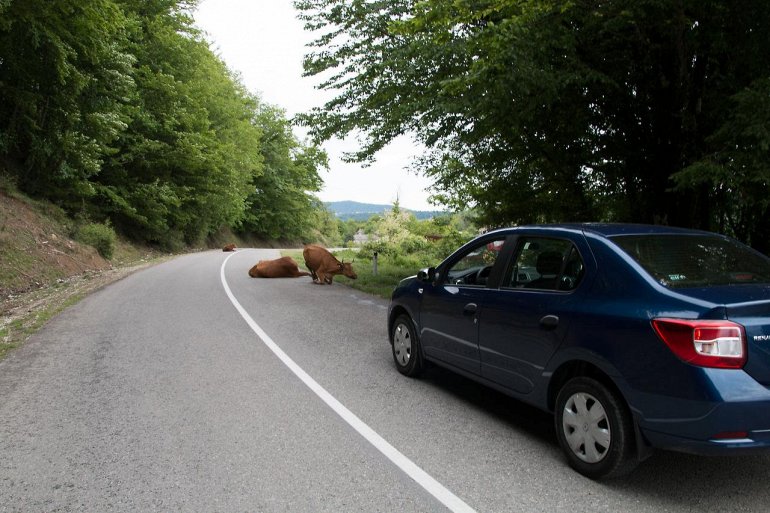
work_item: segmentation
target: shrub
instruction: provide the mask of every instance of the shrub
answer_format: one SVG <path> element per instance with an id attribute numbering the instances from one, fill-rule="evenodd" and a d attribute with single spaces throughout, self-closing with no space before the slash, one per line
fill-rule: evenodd
<path id="1" fill-rule="evenodd" d="M 400 254 L 418 254 L 423 253 L 430 248 L 430 243 L 424 237 L 410 233 L 398 240 L 397 249 Z"/>
<path id="2" fill-rule="evenodd" d="M 113 255 L 116 241 L 116 234 L 112 227 L 107 224 L 93 223 L 89 223 L 80 226 L 77 230 L 75 237 L 79 242 L 89 245 L 95 248 L 101 256 L 107 259 L 111 259 Z"/>
<path id="3" fill-rule="evenodd" d="M 361 258 L 369 259 L 373 258 L 373 254 L 376 252 L 379 254 L 384 254 L 390 251 L 389 245 L 386 242 L 379 240 L 375 241 L 370 241 L 363 244 L 360 249 L 359 254 Z"/>

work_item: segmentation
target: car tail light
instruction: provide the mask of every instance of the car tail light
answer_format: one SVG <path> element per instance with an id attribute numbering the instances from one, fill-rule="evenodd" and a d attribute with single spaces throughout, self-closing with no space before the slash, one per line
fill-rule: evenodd
<path id="1" fill-rule="evenodd" d="M 741 368 L 745 364 L 747 352 L 744 329 L 741 325 L 725 320 L 690 320 L 664 318 L 652 320 L 652 324 L 658 335 L 677 356 L 685 362 L 698 366 L 720 368 Z"/>

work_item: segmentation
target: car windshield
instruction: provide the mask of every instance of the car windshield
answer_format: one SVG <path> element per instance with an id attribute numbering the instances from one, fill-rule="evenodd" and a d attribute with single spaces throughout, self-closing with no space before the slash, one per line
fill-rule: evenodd
<path id="1" fill-rule="evenodd" d="M 690 235 L 651 234 L 614 236 L 612 240 L 639 263 L 644 269 L 663 285 L 672 288 L 677 288 L 766 283 L 770 283 L 770 259 L 735 241 L 723 237 L 704 235 Z"/>

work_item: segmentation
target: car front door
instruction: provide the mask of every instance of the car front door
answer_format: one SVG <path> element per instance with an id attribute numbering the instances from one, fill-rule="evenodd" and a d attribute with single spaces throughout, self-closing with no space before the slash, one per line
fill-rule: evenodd
<path id="1" fill-rule="evenodd" d="M 440 271 L 435 284 L 426 284 L 421 302 L 420 317 L 420 339 L 425 355 L 430 358 L 474 374 L 480 374 L 480 363 L 478 343 L 479 325 L 478 321 L 481 308 L 486 296 L 490 293 L 489 284 L 495 280 L 499 281 L 505 269 L 504 258 L 500 257 L 504 246 L 505 235 L 483 239 L 454 256 Z"/>

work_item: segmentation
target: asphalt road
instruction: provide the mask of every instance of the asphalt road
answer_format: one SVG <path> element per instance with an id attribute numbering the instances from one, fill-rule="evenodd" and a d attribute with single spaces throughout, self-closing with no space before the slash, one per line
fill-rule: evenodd
<path id="1" fill-rule="evenodd" d="M 157 511 L 424 512 L 439 511 L 520 512 L 765 512 L 770 504 L 770 456 L 707 458 L 658 452 L 627 478 L 597 484 L 567 468 L 548 415 L 436 367 L 419 380 L 402 377 L 393 367 L 385 325 L 387 302 L 344 287 L 344 277 L 333 286 L 315 286 L 308 279 L 249 279 L 247 271 L 258 259 L 278 256 L 274 250 L 240 250 L 234 254 L 211 252 L 188 255 L 140 272 L 103 289 L 65 311 L 0 364 L 0 511 Z"/>

